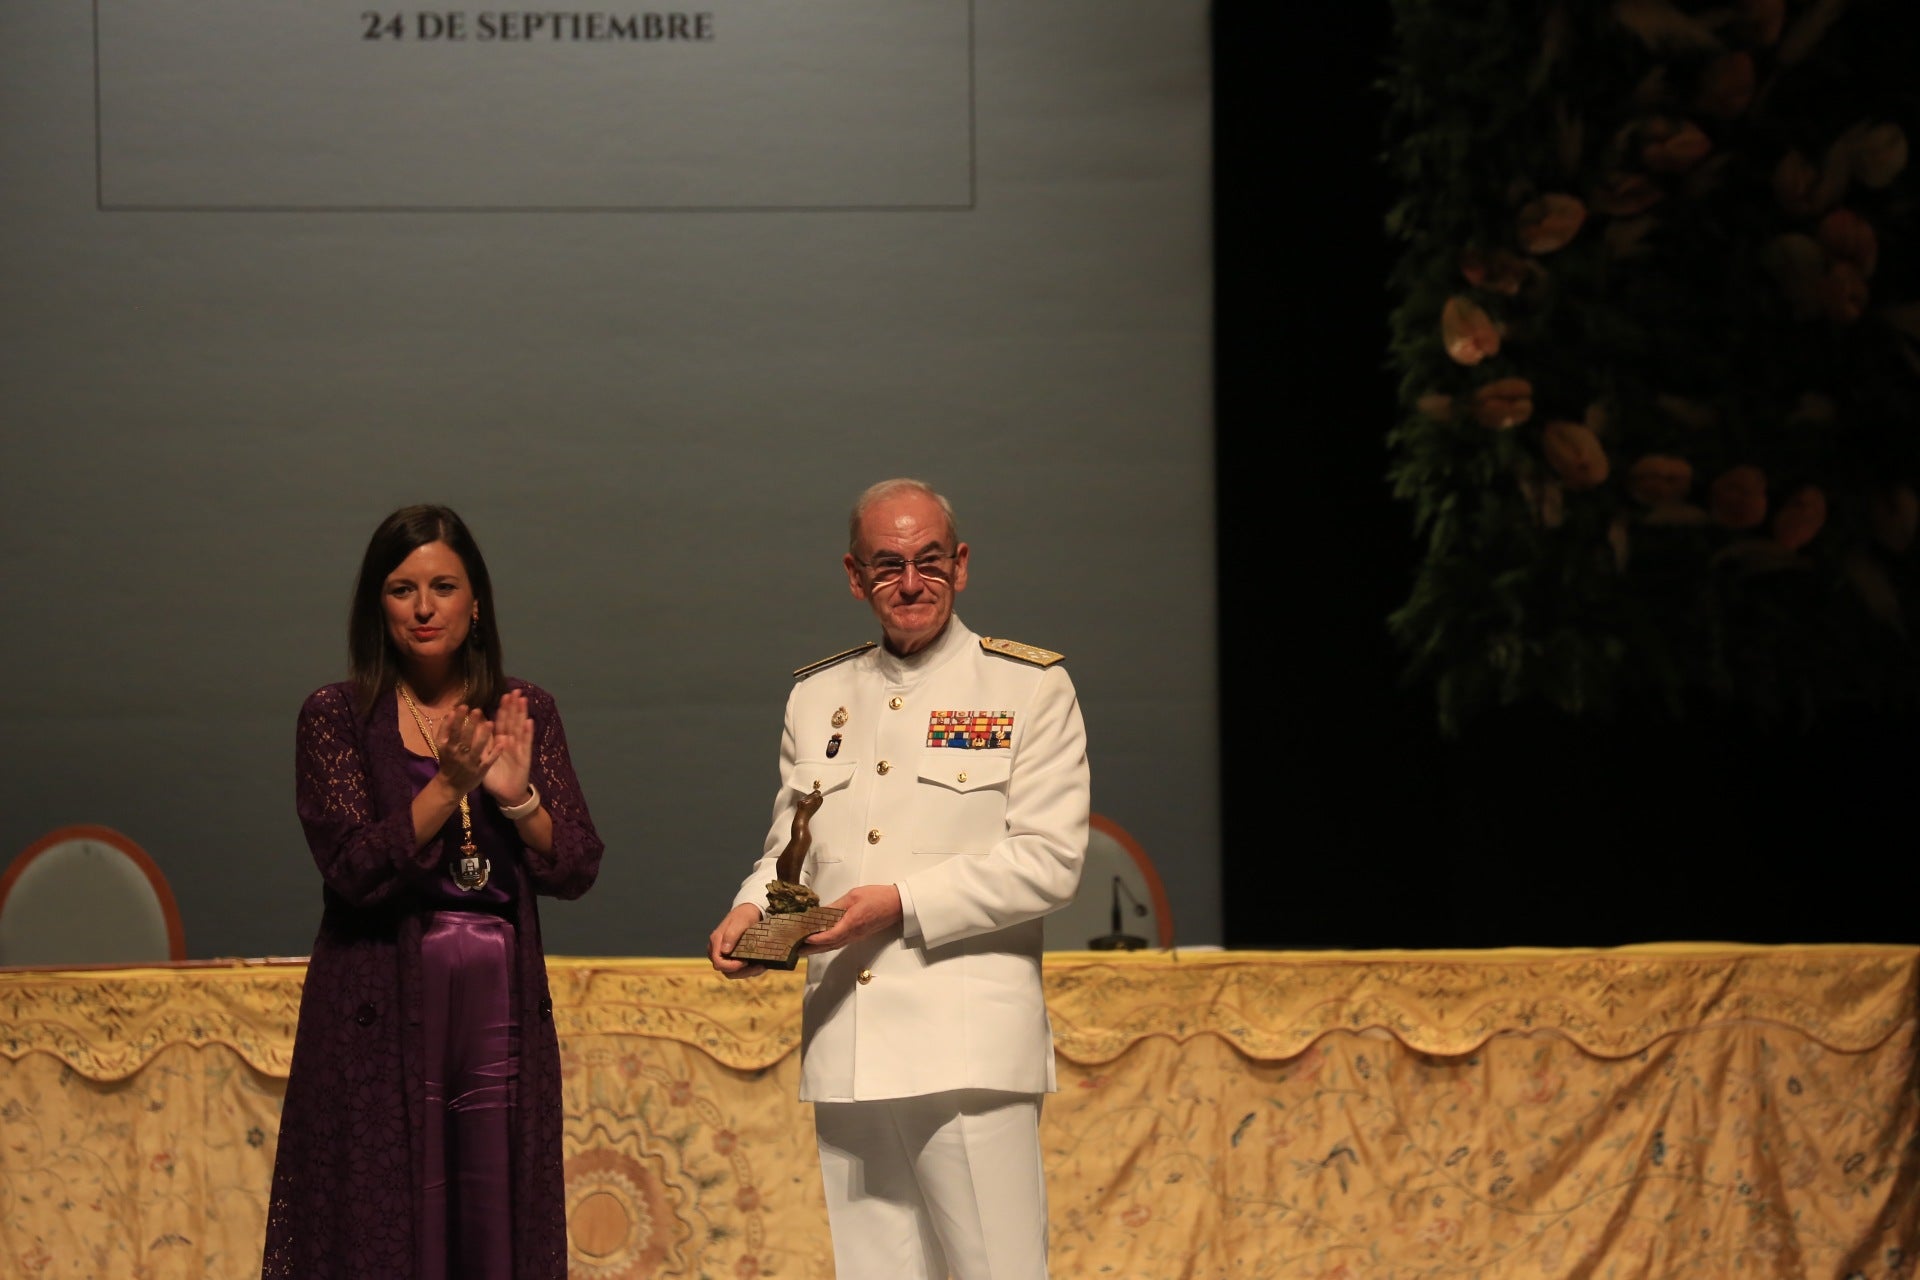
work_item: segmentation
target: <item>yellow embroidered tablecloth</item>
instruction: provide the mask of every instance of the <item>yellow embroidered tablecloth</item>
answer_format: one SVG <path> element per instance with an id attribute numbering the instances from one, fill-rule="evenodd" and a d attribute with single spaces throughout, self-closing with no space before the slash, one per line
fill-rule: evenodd
<path id="1" fill-rule="evenodd" d="M 1851 946 L 1772 948 L 1689 944 L 1612 950 L 1371 953 L 1049 953 L 1046 972 L 1062 1085 L 1043 1112 L 1056 1278 L 1621 1276 L 1911 1277 L 1920 1215 L 1920 1084 L 1914 1060 L 1920 950 Z M 0 972 L 0 1275 L 28 1277 L 255 1277 L 267 1188 L 304 964 L 238 962 L 135 969 Z M 562 1048 L 572 1275 L 583 1280 L 629 1280 L 658 1275 L 819 1278 L 833 1274 L 807 1108 L 797 1102 L 798 976 L 728 984 L 695 960 L 552 958 L 550 968 Z"/>

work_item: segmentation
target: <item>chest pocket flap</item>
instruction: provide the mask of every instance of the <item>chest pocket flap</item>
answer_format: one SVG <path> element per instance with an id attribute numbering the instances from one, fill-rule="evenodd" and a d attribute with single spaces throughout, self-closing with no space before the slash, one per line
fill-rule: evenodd
<path id="1" fill-rule="evenodd" d="M 920 761 L 919 776 L 921 781 L 964 794 L 991 788 L 1004 790 L 1010 776 L 1011 758 L 1007 751 L 975 752 L 946 749 L 926 752 Z"/>

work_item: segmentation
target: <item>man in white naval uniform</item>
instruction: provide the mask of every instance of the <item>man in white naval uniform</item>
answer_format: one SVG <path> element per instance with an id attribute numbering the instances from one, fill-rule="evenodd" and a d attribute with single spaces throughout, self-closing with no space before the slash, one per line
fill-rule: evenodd
<path id="1" fill-rule="evenodd" d="M 855 506 L 845 567 L 852 594 L 873 609 L 885 639 L 802 669 L 787 705 L 781 752 L 781 781 L 762 855 L 710 940 L 710 962 L 729 977 L 753 977 L 765 969 L 726 957 L 744 930 L 757 920 L 798 804 L 816 788 L 822 793 L 802 878 L 844 917 L 806 942 L 801 1098 L 812 1101 L 839 1280 L 1029 1280 L 1046 1275 L 1047 1209 L 1038 1133 L 1040 1097 L 1057 1086 L 1041 977 L 1042 917 L 1074 898 L 1088 837 L 1089 783 L 1084 727 L 1073 686 L 1057 654 L 974 634 L 954 614 L 954 597 L 967 586 L 968 556 L 947 501 L 919 481 L 892 480 L 870 488 Z"/>

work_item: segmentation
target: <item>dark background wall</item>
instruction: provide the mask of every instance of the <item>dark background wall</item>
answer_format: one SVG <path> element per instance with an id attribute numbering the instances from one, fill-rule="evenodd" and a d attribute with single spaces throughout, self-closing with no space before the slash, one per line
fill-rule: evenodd
<path id="1" fill-rule="evenodd" d="M 1416 555 L 1407 511 L 1388 496 L 1384 437 L 1395 416 L 1394 375 L 1385 367 L 1392 248 L 1380 229 L 1392 192 L 1378 158 L 1383 148 L 1381 78 L 1392 35 L 1386 4 L 1280 7 L 1226 0 L 1214 10 L 1225 928 L 1229 945 L 1328 947 L 1607 945 L 1658 940 L 1920 942 L 1912 894 L 1916 726 L 1872 706 L 1832 713 L 1809 725 L 1760 726 L 1742 711 L 1697 704 L 1681 719 L 1630 707 L 1607 721 L 1577 721 L 1531 706 L 1482 717 L 1456 741 L 1439 737 L 1427 690 L 1403 687 L 1383 619 L 1405 597 Z"/>
<path id="2" fill-rule="evenodd" d="M 1457 742 L 1439 738 L 1426 690 L 1406 687 L 1382 621 L 1405 594 L 1417 548 L 1383 481 L 1396 398 L 1385 362 L 1389 265 L 1378 80 L 1392 36 L 1384 3 L 1299 8 L 1222 0 L 1212 8 L 1214 423 L 1207 415 L 1206 52 L 1198 6 L 1080 0 L 1046 8 L 977 3 L 979 206 L 964 213 L 739 216 L 102 213 L 98 197 L 90 29 L 82 9 L 15 6 L 0 12 L 6 203 L 0 210 L 0 390 L 5 394 L 0 655 L 14 678 L 0 696 L 0 840 L 17 849 L 60 822 L 105 821 L 140 838 L 176 879 L 194 955 L 300 951 L 310 936 L 318 895 L 288 804 L 287 743 L 298 698 L 340 668 L 340 609 L 366 529 L 398 501 L 446 497 L 475 519 L 510 607 L 515 666 L 557 691 L 614 858 L 597 892 L 550 921 L 556 951 L 694 951 L 762 826 L 784 670 L 865 635 L 834 566 L 841 505 L 875 474 L 924 471 L 959 496 L 980 565 L 967 620 L 1069 652 L 1095 734 L 1096 806 L 1125 821 L 1162 862 L 1185 943 L 1347 947 L 1917 938 L 1905 896 L 1914 726 L 1866 707 L 1786 730 L 1703 705 L 1677 724 L 1641 711 L 1579 724 L 1531 707 L 1482 718 Z M 1217 530 L 1218 612 L 1206 570 Z"/>

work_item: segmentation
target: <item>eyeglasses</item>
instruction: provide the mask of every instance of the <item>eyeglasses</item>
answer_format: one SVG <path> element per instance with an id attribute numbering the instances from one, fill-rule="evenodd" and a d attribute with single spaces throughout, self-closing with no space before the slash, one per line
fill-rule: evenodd
<path id="1" fill-rule="evenodd" d="M 881 555 L 868 562 L 855 558 L 855 562 L 868 572 L 871 584 L 876 587 L 891 585 L 901 580 L 909 567 L 923 580 L 944 585 L 951 582 L 956 555 L 948 553 L 926 553 L 909 561 L 898 556 Z"/>

